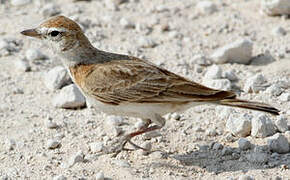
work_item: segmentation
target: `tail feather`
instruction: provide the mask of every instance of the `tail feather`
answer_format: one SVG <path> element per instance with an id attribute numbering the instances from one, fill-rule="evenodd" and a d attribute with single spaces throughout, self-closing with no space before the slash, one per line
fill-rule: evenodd
<path id="1" fill-rule="evenodd" d="M 267 104 L 256 102 L 252 102 L 244 100 L 236 99 L 224 99 L 220 101 L 220 104 L 223 105 L 237 107 L 248 109 L 250 109 L 260 111 L 266 112 L 270 113 L 274 115 L 279 115 L 279 110 Z"/>

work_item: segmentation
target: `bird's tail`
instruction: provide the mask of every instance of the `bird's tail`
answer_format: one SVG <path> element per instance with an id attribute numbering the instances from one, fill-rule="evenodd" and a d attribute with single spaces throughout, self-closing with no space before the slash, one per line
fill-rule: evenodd
<path id="1" fill-rule="evenodd" d="M 236 99 L 224 99 L 219 101 L 219 103 L 222 105 L 237 107 L 248 109 L 250 109 L 260 111 L 266 112 L 270 113 L 274 115 L 279 115 L 279 110 L 267 104 L 256 102 L 252 102 L 244 100 Z"/>

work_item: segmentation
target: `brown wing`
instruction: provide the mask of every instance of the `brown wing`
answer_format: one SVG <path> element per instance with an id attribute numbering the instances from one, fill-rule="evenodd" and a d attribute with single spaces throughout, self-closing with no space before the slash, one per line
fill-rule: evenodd
<path id="1" fill-rule="evenodd" d="M 211 89 L 197 83 L 195 83 L 173 73 L 142 60 L 134 58 L 130 60 L 125 60 L 113 61 L 101 64 L 88 65 L 84 80 L 81 86 L 84 92 L 92 95 L 101 102 L 112 104 L 118 104 L 126 102 L 131 102 L 140 103 L 144 102 L 153 103 L 159 103 L 170 102 L 175 103 L 195 101 L 217 101 L 226 98 L 235 97 L 235 94 L 231 92 Z"/>

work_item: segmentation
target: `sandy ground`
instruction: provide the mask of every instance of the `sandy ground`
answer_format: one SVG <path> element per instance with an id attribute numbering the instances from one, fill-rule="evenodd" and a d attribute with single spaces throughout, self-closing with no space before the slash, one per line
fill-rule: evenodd
<path id="1" fill-rule="evenodd" d="M 44 20 L 41 9 L 47 3 L 41 1 L 23 6 L 11 6 L 9 2 L 0 5 L 0 39 L 7 38 L 14 38 L 18 43 L 19 51 L 12 51 L 10 55 L 0 57 L 0 178 L 5 179 L 52 179 L 58 176 L 62 175 L 68 179 L 95 179 L 97 172 L 103 172 L 106 179 L 183 179 L 237 179 L 244 175 L 248 175 L 256 179 L 290 179 L 290 153 L 284 154 L 267 153 L 267 162 L 257 163 L 246 156 L 257 148 L 266 145 L 266 138 L 247 137 L 256 148 L 246 151 L 239 151 L 236 137 L 231 141 L 224 140 L 229 134 L 225 127 L 226 119 L 220 116 L 222 109 L 214 106 L 204 106 L 192 108 L 181 114 L 181 120 L 168 120 L 166 126 L 160 131 L 161 136 L 147 140 L 157 152 L 143 155 L 141 151 L 125 152 L 120 153 L 116 158 L 106 155 L 101 156 L 89 150 L 89 143 L 104 141 L 109 138 L 119 138 L 110 136 L 104 124 L 107 115 L 95 113 L 93 109 L 87 108 L 76 110 L 69 110 L 54 108 L 51 101 L 58 91 L 50 91 L 44 86 L 43 79 L 44 73 L 53 67 L 60 64 L 60 60 L 43 44 L 37 40 L 21 36 L 20 31 L 37 25 Z M 262 73 L 270 84 L 280 81 L 285 81 L 289 83 L 290 71 L 290 56 L 289 52 L 290 38 L 290 20 L 284 17 L 269 17 L 260 13 L 259 0 L 214 1 L 217 6 L 217 12 L 210 15 L 200 15 L 195 8 L 196 0 L 178 0 L 132 1 L 119 5 L 119 10 L 112 10 L 105 5 L 104 0 L 99 0 L 88 2 L 73 2 L 69 0 L 51 1 L 60 8 L 62 14 L 75 19 L 83 26 L 86 34 L 96 47 L 104 50 L 135 55 L 141 57 L 197 82 L 202 82 L 204 73 L 208 67 L 200 66 L 202 73 L 196 71 L 196 65 L 190 63 L 193 56 L 197 54 L 204 54 L 207 58 L 219 47 L 226 45 L 242 37 L 250 39 L 254 42 L 253 56 L 267 53 L 273 56 L 273 61 L 258 61 L 249 65 L 235 64 L 228 64 L 218 65 L 224 70 L 235 70 L 238 80 L 235 84 L 236 89 L 242 89 L 247 79 L 257 73 Z M 46 60 L 30 61 L 31 72 L 20 72 L 15 68 L 14 61 L 21 59 L 28 48 L 38 48 L 48 57 Z M 261 92 L 251 94 L 241 93 L 241 98 L 263 101 L 277 107 L 290 119 L 290 102 L 282 102 L 276 97 Z M 140 48 L 137 44 L 139 37 L 150 37 L 157 45 L 152 48 Z M 232 155 L 223 154 L 221 150 L 215 150 L 210 147 L 215 141 L 231 149 Z M 132 130 L 137 120 L 133 118 L 124 118 L 124 124 L 120 128 L 126 131 Z M 47 148 L 48 140 L 56 137 L 61 139 L 61 147 L 53 150 Z M 129 19 L 135 25 L 146 28 L 122 28 L 119 23 L 121 18 Z M 74 157 L 80 150 L 84 155 L 84 161 L 69 166 L 70 159 Z M 273 35 L 274 27 L 283 27 L 288 33 L 284 36 Z M 59 126 L 55 129 L 48 129 L 46 123 L 49 119 Z M 141 144 L 145 141 L 143 137 L 137 137 L 134 142 Z M 164 25 L 169 25 L 169 32 L 161 31 Z M 254 112 L 236 109 L 237 112 L 248 112 L 256 116 Z M 215 135 L 209 135 L 208 130 L 216 131 Z M 289 92 L 289 87 L 283 90 Z"/>

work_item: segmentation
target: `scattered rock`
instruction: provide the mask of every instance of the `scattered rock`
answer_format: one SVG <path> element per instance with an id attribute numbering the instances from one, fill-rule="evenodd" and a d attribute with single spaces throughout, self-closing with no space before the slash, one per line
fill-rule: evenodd
<path id="1" fill-rule="evenodd" d="M 32 0 L 11 0 L 11 4 L 14 6 L 21 6 L 26 5 L 32 2 L 30 1 Z"/>
<path id="2" fill-rule="evenodd" d="M 238 145 L 241 150 L 247 150 L 251 148 L 251 144 L 249 140 L 245 138 L 240 138 L 238 141 Z"/>
<path id="3" fill-rule="evenodd" d="M 285 132 L 289 130 L 287 122 L 287 118 L 285 116 L 281 115 L 279 117 L 278 115 L 276 122 L 275 120 L 275 124 L 277 128 L 280 132 Z"/>
<path id="4" fill-rule="evenodd" d="M 211 128 L 206 130 L 206 135 L 209 136 L 215 136 L 219 134 L 217 133 L 216 129 Z"/>
<path id="5" fill-rule="evenodd" d="M 219 150 L 223 149 L 223 145 L 219 143 L 214 143 L 213 147 L 211 148 L 214 150 Z"/>
<path id="6" fill-rule="evenodd" d="M 239 176 L 238 180 L 253 180 L 255 179 L 251 176 L 247 175 L 242 175 L 240 176 Z"/>
<path id="7" fill-rule="evenodd" d="M 62 108 L 77 108 L 84 107 L 86 102 L 85 98 L 77 87 L 73 84 L 63 87 L 60 92 L 56 97 L 53 98 L 53 104 L 55 107 Z"/>
<path id="8" fill-rule="evenodd" d="M 31 68 L 29 64 L 26 60 L 22 59 L 21 59 L 14 61 L 15 69 L 20 72 L 27 72 L 31 70 Z"/>
<path id="9" fill-rule="evenodd" d="M 266 81 L 265 77 L 261 74 L 258 74 L 252 77 L 248 78 L 244 86 L 244 88 L 243 88 L 245 92 L 252 93 L 252 92 L 257 93 L 260 91 L 265 90 L 265 85 Z"/>
<path id="10" fill-rule="evenodd" d="M 233 152 L 232 148 L 226 147 L 225 146 L 222 150 L 222 156 L 224 156 L 231 155 Z"/>
<path id="11" fill-rule="evenodd" d="M 124 122 L 124 121 L 123 117 L 119 116 L 110 115 L 109 117 L 108 115 L 105 121 L 105 124 L 108 126 L 112 127 L 115 126 L 119 126 L 123 124 Z"/>
<path id="12" fill-rule="evenodd" d="M 153 41 L 154 40 L 148 37 L 141 36 L 138 40 L 137 42 L 139 47 L 146 48 L 152 48 L 156 46 L 157 44 Z"/>
<path id="13" fill-rule="evenodd" d="M 91 152 L 94 153 L 101 152 L 102 151 L 104 147 L 103 142 L 92 142 L 94 143 L 90 143 L 89 146 Z"/>
<path id="14" fill-rule="evenodd" d="M 50 149 L 55 149 L 61 147 L 61 142 L 57 140 L 53 139 L 49 139 L 47 142 L 47 148 Z"/>
<path id="15" fill-rule="evenodd" d="M 16 141 L 13 139 L 9 139 L 7 140 L 5 146 L 6 144 L 6 149 L 9 151 L 14 150 L 16 147 Z"/>
<path id="16" fill-rule="evenodd" d="M 268 162 L 269 156 L 267 153 L 261 152 L 252 152 L 248 154 L 247 153 L 246 158 L 247 160 L 252 163 L 264 164 L 264 163 Z"/>
<path id="17" fill-rule="evenodd" d="M 195 64 L 206 66 L 212 64 L 212 62 L 207 58 L 203 55 L 201 54 L 196 54 L 198 55 L 194 55 L 190 60 L 190 64 L 196 65 Z"/>
<path id="18" fill-rule="evenodd" d="M 131 29 L 135 28 L 135 24 L 129 20 L 123 17 L 123 18 L 120 19 L 120 24 L 123 28 L 128 29 L 133 28 Z"/>
<path id="19" fill-rule="evenodd" d="M 103 172 L 98 172 L 97 174 L 96 172 L 95 179 L 96 180 L 104 180 L 105 179 L 104 174 Z"/>
<path id="20" fill-rule="evenodd" d="M 171 114 L 171 118 L 178 121 L 181 119 L 181 115 L 175 112 Z"/>
<path id="21" fill-rule="evenodd" d="M 252 120 L 252 126 L 251 135 L 255 137 L 263 137 L 261 138 L 267 137 L 272 135 L 276 132 L 275 127 L 271 120 L 265 115 L 263 114 L 261 114 L 257 116 L 259 117 L 254 117 Z"/>
<path id="22" fill-rule="evenodd" d="M 46 57 L 39 49 L 35 49 L 31 48 L 27 50 L 25 54 L 27 60 L 32 61 L 37 60 L 41 60 L 46 59 Z"/>
<path id="23" fill-rule="evenodd" d="M 60 7 L 57 5 L 52 3 L 48 3 L 47 5 L 46 3 L 40 11 L 43 16 L 43 17 L 47 18 L 50 17 L 55 16 L 61 13 Z"/>
<path id="24" fill-rule="evenodd" d="M 63 175 L 60 175 L 53 177 L 53 180 L 67 180 L 67 178 Z"/>
<path id="25" fill-rule="evenodd" d="M 231 82 L 227 79 L 206 79 L 206 77 L 203 81 L 203 84 L 211 88 L 223 90 L 231 90 L 232 88 Z"/>
<path id="26" fill-rule="evenodd" d="M 210 66 L 207 70 L 205 74 L 205 78 L 212 79 L 220 79 L 222 76 L 222 70 L 219 66 L 215 65 L 211 65 L 213 66 Z"/>
<path id="27" fill-rule="evenodd" d="M 144 155 L 148 155 L 149 154 L 152 147 L 151 142 L 145 142 L 140 146 L 146 149 L 148 151 L 145 151 L 141 149 L 141 154 Z"/>
<path id="28" fill-rule="evenodd" d="M 271 85 L 271 86 L 267 88 L 265 92 L 272 95 L 273 96 L 277 96 L 281 95 L 281 94 L 283 91 L 280 86 L 276 85 L 278 84 L 275 84 Z"/>
<path id="29" fill-rule="evenodd" d="M 290 1 L 286 0 L 262 0 L 261 3 L 262 7 L 262 11 L 266 14 L 270 16 L 283 15 L 289 15 L 290 13 Z"/>
<path id="30" fill-rule="evenodd" d="M 285 36 L 287 33 L 285 29 L 279 26 L 280 27 L 275 27 L 272 32 L 274 35 L 281 36 Z"/>
<path id="31" fill-rule="evenodd" d="M 289 143 L 286 137 L 279 133 L 276 133 L 274 136 L 267 138 L 267 143 L 269 147 L 270 150 L 274 152 L 281 153 L 288 153 L 290 149 L 289 148 Z"/>
<path id="32" fill-rule="evenodd" d="M 238 79 L 238 78 L 235 73 L 235 70 L 228 70 L 230 71 L 225 71 L 222 76 L 223 77 L 230 80 L 231 81 L 237 81 Z"/>
<path id="33" fill-rule="evenodd" d="M 58 67 L 55 67 L 46 73 L 44 79 L 44 83 L 48 89 L 53 90 L 59 89 L 66 85 L 71 83 L 72 82 L 70 77 L 67 71 L 64 67 L 60 66 L 56 66 Z"/>
<path id="34" fill-rule="evenodd" d="M 283 101 L 284 102 L 290 101 L 290 93 L 283 93 L 279 96 L 279 100 Z"/>
<path id="35" fill-rule="evenodd" d="M 116 160 L 115 159 L 114 164 L 120 167 L 127 168 L 131 167 L 130 166 L 130 165 L 127 161 L 123 160 Z"/>
<path id="36" fill-rule="evenodd" d="M 85 156 L 82 151 L 80 151 L 78 152 L 70 158 L 69 163 L 69 167 L 71 167 L 77 163 L 82 162 L 84 162 L 84 158 Z"/>
<path id="37" fill-rule="evenodd" d="M 153 159 L 161 159 L 165 156 L 164 155 L 163 153 L 159 151 L 155 151 L 155 152 L 150 153 L 150 157 Z"/>
<path id="38" fill-rule="evenodd" d="M 213 62 L 218 64 L 229 63 L 233 63 L 248 64 L 250 61 L 252 57 L 252 55 L 253 43 L 249 40 L 243 39 L 234 42 L 230 44 L 220 48 L 215 52 L 212 54 L 211 58 Z"/>
<path id="39" fill-rule="evenodd" d="M 213 2 L 209 1 L 201 1 L 197 3 L 196 7 L 197 11 L 198 11 L 203 14 L 205 15 L 212 14 L 217 11 L 217 7 L 216 6 Z"/>
<path id="40" fill-rule="evenodd" d="M 240 137 L 244 137 L 248 136 L 251 132 L 252 125 L 251 122 L 252 116 L 250 116 L 250 115 L 246 113 L 241 115 L 240 114 L 234 115 L 230 115 L 226 123 L 226 127 L 228 131 L 229 131 L 234 135 Z"/>
<path id="41" fill-rule="evenodd" d="M 45 124 L 48 129 L 54 129 L 58 128 L 58 125 L 54 122 L 50 121 L 52 120 L 47 120 Z"/>

